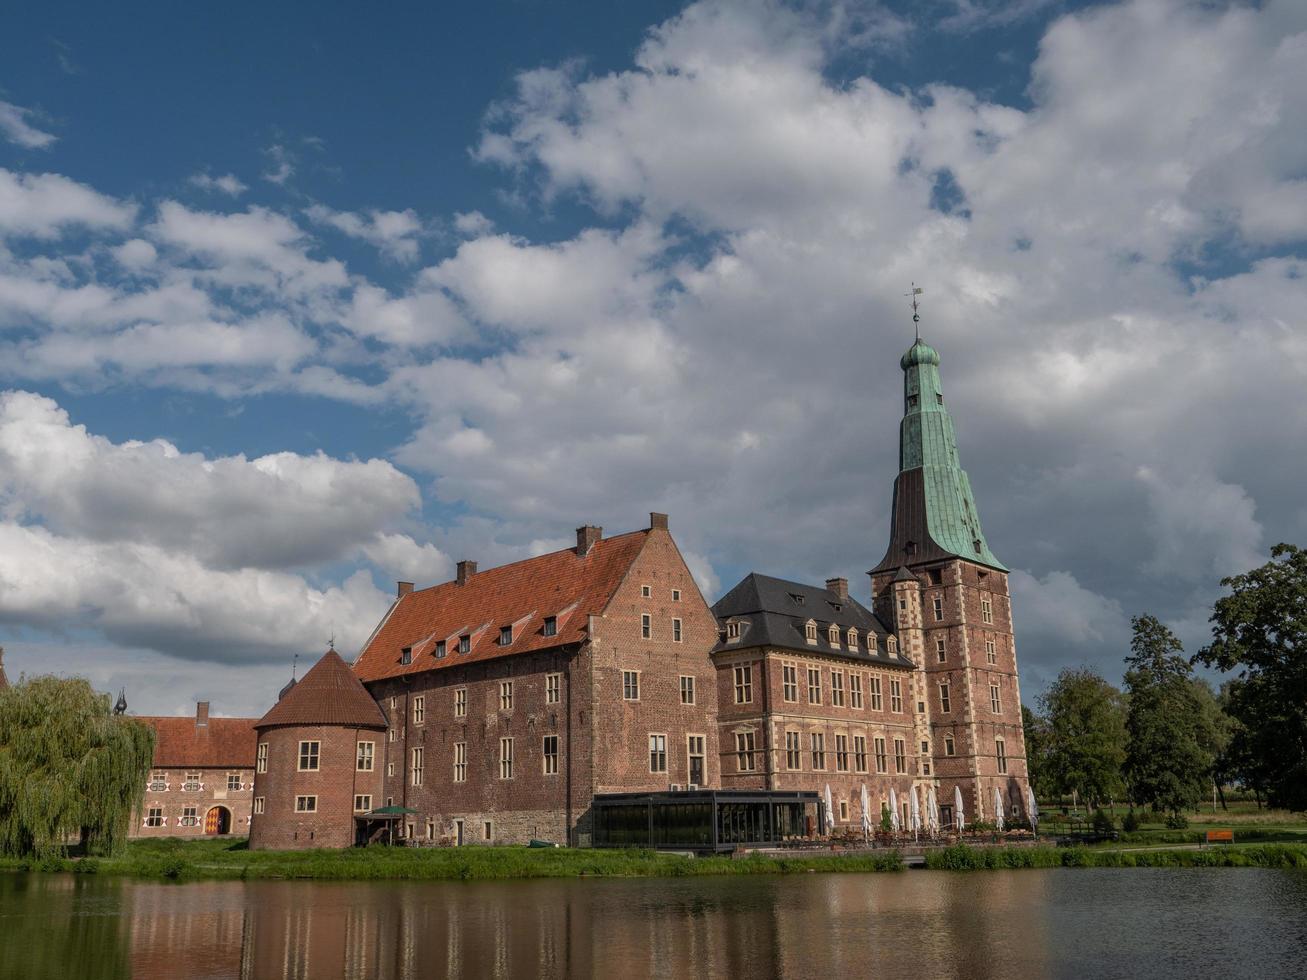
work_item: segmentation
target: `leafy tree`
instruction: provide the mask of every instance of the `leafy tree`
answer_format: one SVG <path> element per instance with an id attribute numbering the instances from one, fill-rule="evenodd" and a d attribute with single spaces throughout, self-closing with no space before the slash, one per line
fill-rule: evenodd
<path id="1" fill-rule="evenodd" d="M 1048 762 L 1049 725 L 1046 719 L 1036 713 L 1028 706 L 1023 704 L 1021 708 L 1029 781 L 1037 797 L 1045 797 L 1055 794 L 1056 790 L 1051 783 Z"/>
<path id="2" fill-rule="evenodd" d="M 31 679 L 0 692 L 0 855 L 45 857 L 61 848 L 71 838 L 80 838 L 89 853 L 110 853 L 125 839 L 132 813 L 140 807 L 152 758 L 155 734 L 145 723 L 111 714 L 109 696 L 96 693 L 84 679 L 62 679 L 48 676 Z"/>
<path id="3" fill-rule="evenodd" d="M 1047 785 L 1057 794 L 1078 793 L 1091 806 L 1112 799 L 1122 791 L 1121 768 L 1125 758 L 1125 709 L 1121 692 L 1090 669 L 1064 669 L 1040 701 L 1047 723 L 1045 764 Z"/>
<path id="4" fill-rule="evenodd" d="M 1125 680 L 1129 704 L 1127 719 L 1128 744 L 1124 772 L 1133 799 L 1175 816 L 1184 809 L 1195 806 L 1203 796 L 1211 775 L 1214 758 L 1211 748 L 1218 739 L 1193 683 L 1192 669 L 1173 633 L 1153 616 L 1145 615 L 1133 618 L 1133 635 Z"/>
<path id="5" fill-rule="evenodd" d="M 1230 712 L 1241 725 L 1234 738 L 1235 756 L 1246 769 L 1254 789 L 1264 788 L 1272 805 L 1307 811 L 1307 551 L 1281 543 L 1272 549 L 1272 561 L 1244 574 L 1221 580 L 1232 593 L 1217 600 L 1212 616 L 1213 642 L 1194 659 L 1227 671 L 1239 670 L 1237 685 L 1231 689 Z"/>
<path id="6" fill-rule="evenodd" d="M 1205 678 L 1193 677 L 1190 682 L 1198 717 L 1197 734 L 1203 749 L 1212 759 L 1210 775 L 1212 786 L 1219 795 L 1224 809 L 1228 809 L 1225 799 L 1224 787 L 1235 781 L 1233 762 L 1230 752 L 1236 726 L 1235 720 L 1227 713 L 1223 696 L 1214 692 L 1209 682 Z"/>

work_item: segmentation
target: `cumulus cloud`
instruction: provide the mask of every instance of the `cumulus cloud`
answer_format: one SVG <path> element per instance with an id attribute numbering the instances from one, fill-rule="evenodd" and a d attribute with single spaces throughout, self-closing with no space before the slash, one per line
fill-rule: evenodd
<path id="1" fill-rule="evenodd" d="M 215 177 L 208 173 L 197 173 L 188 180 L 190 184 L 204 191 L 221 193 L 231 197 L 238 197 L 247 190 L 247 186 L 234 175 L 229 173 Z"/>
<path id="2" fill-rule="evenodd" d="M 390 258 L 404 262 L 416 261 L 419 254 L 418 238 L 423 233 L 423 225 L 414 210 L 392 211 L 371 210 L 365 213 L 337 211 L 321 204 L 315 204 L 306 209 L 307 216 L 315 222 L 332 227 L 349 236 L 368 242 Z"/>
<path id="3" fill-rule="evenodd" d="M 11 103 L 0 100 L 0 134 L 14 144 L 27 149 L 45 149 L 56 141 L 57 137 L 34 126 L 28 121 L 33 111 Z"/>
<path id="4" fill-rule="evenodd" d="M 57 174 L 22 174 L 0 168 L 0 237 L 31 236 L 40 239 L 52 239 L 72 228 L 95 230 L 122 230 L 131 226 L 136 213 L 136 206 L 99 193 L 87 186 Z"/>

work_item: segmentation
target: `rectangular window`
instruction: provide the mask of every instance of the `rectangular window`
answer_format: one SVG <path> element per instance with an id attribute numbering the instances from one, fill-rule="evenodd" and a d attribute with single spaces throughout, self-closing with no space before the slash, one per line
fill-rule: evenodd
<path id="1" fill-rule="evenodd" d="M 706 764 L 705 736 L 692 734 L 687 736 L 688 774 L 689 784 L 694 787 L 701 786 L 705 782 Z"/>
<path id="2" fill-rule="evenodd" d="M 841 671 L 831 670 L 831 705 L 839 707 L 844 707 L 844 673 Z"/>
<path id="3" fill-rule="evenodd" d="M 681 601 L 681 590 L 677 589 L 672 589 L 672 601 L 677 602 Z"/>
<path id="4" fill-rule="evenodd" d="M 807 668 L 808 698 L 809 703 L 814 705 L 821 704 L 821 693 L 820 670 L 816 668 Z"/>
<path id="5" fill-rule="evenodd" d="M 895 713 L 901 713 L 903 709 L 903 701 L 902 696 L 901 681 L 893 678 L 890 682 L 890 710 Z"/>
<path id="6" fill-rule="evenodd" d="M 867 763 L 866 740 L 865 736 L 853 736 L 855 771 L 861 773 L 867 773 Z"/>
<path id="7" fill-rule="evenodd" d="M 388 741 L 395 742 L 397 739 L 398 730 L 393 726 L 388 729 Z"/>
<path id="8" fill-rule="evenodd" d="M 849 687 L 850 707 L 859 710 L 863 708 L 862 677 L 861 673 L 850 673 L 849 678 Z"/>
<path id="9" fill-rule="evenodd" d="M 684 705 L 694 705 L 696 702 L 695 685 L 695 677 L 690 675 L 680 675 L 680 689 L 681 703 Z"/>
<path id="10" fill-rule="evenodd" d="M 440 659 L 446 656 L 446 640 L 440 640 L 436 642 L 434 654 L 435 658 Z"/>
<path id="11" fill-rule="evenodd" d="M 542 635 L 546 637 L 552 637 L 557 635 L 557 619 L 553 616 L 549 616 L 544 619 L 542 631 Z"/>
<path id="12" fill-rule="evenodd" d="M 836 770 L 842 772 L 846 772 L 849 770 L 848 737 L 838 733 L 835 737 L 836 763 Z"/>
<path id="13" fill-rule="evenodd" d="M 673 641 L 678 643 L 682 642 L 682 620 L 678 618 L 672 618 L 672 635 Z"/>
<path id="14" fill-rule="evenodd" d="M 462 717 L 466 716 L 467 699 L 467 692 L 465 688 L 460 688 L 455 690 L 454 695 L 454 713 L 455 717 Z"/>
<path id="15" fill-rule="evenodd" d="M 254 799 L 253 814 L 260 815 L 265 812 L 265 797 L 257 797 Z"/>
<path id="16" fill-rule="evenodd" d="M 997 714 L 1001 713 L 1001 701 L 1000 688 L 998 684 L 990 684 L 990 688 L 991 708 L 993 713 Z"/>
<path id="17" fill-rule="evenodd" d="M 841 799 L 838 806 L 839 812 L 839 819 L 843 822 L 847 822 L 849 817 L 849 805 L 847 799 Z"/>
<path id="18" fill-rule="evenodd" d="M 202 788 L 201 773 L 187 773 L 182 785 L 182 790 L 186 792 L 199 792 Z M 313 768 L 317 769 L 316 764 Z"/>
<path id="19" fill-rule="evenodd" d="M 938 662 L 945 663 L 947 659 L 946 648 L 946 643 L 944 637 L 938 637 L 936 640 L 936 650 Z"/>
<path id="20" fill-rule="evenodd" d="M 500 646 L 507 646 L 512 644 L 513 640 L 513 627 L 509 625 L 501 627 L 498 642 Z"/>
<path id="21" fill-rule="evenodd" d="M 874 748 L 876 763 L 876 772 L 883 774 L 888 772 L 888 759 L 886 751 L 886 740 L 882 737 L 876 737 L 874 740 Z"/>
<path id="22" fill-rule="evenodd" d="M 393 778 L 395 774 L 395 764 L 393 761 L 387 763 L 387 767 L 386 774 L 388 778 Z"/>
<path id="23" fill-rule="evenodd" d="M 296 797 L 295 811 L 301 813 L 313 813 L 317 811 L 317 795 L 303 795 Z"/>
<path id="24" fill-rule="evenodd" d="M 992 601 L 988 598 L 981 598 L 981 612 L 982 622 L 986 624 L 993 624 Z"/>
<path id="25" fill-rule="evenodd" d="M 945 756 L 955 756 L 955 742 L 952 734 L 946 734 L 944 738 Z"/>
<path id="26" fill-rule="evenodd" d="M 467 769 L 467 755 L 465 742 L 458 742 L 454 744 L 454 765 L 453 780 L 456 782 L 462 782 L 466 781 Z"/>
<path id="27" fill-rule="evenodd" d="M 412 702 L 412 719 L 414 725 L 420 725 L 424 723 L 425 715 L 425 700 L 424 696 L 415 696 Z"/>
<path id="28" fill-rule="evenodd" d="M 747 665 L 734 667 L 734 691 L 736 704 L 745 704 L 752 703 L 752 667 Z"/>
<path id="29" fill-rule="evenodd" d="M 783 684 L 783 700 L 792 703 L 797 702 L 797 668 L 795 665 L 787 664 L 782 666 Z"/>
<path id="30" fill-rule="evenodd" d="M 484 821 L 483 826 L 483 839 L 490 842 L 493 838 L 493 821 Z"/>
<path id="31" fill-rule="evenodd" d="M 985 647 L 987 663 L 991 665 L 996 664 L 996 646 L 995 641 L 992 637 L 985 640 Z"/>
<path id="32" fill-rule="evenodd" d="M 510 711 L 513 707 L 513 681 L 500 681 L 500 710 Z"/>
<path id="33" fill-rule="evenodd" d="M 907 764 L 905 740 L 900 738 L 894 738 L 895 770 L 897 774 L 905 774 L 907 771 Z"/>
<path id="34" fill-rule="evenodd" d="M 424 750 L 420 746 L 411 748 L 411 785 L 416 786 L 421 786 L 423 782 L 424 758 Z"/>
<path id="35" fill-rule="evenodd" d="M 559 771 L 559 760 L 558 755 L 559 737 L 555 735 L 543 737 L 542 757 L 543 761 L 543 774 L 548 775 L 556 775 Z"/>
<path id="36" fill-rule="evenodd" d="M 871 710 L 876 711 L 883 711 L 883 705 L 881 679 L 879 676 L 872 676 L 870 680 L 871 704 Z"/>
<path id="37" fill-rule="evenodd" d="M 1003 774 L 1007 774 L 1007 762 L 1005 750 L 1005 741 L 1001 738 L 996 738 L 995 743 L 998 773 Z"/>
<path id="38" fill-rule="evenodd" d="M 401 651 L 400 663 L 404 665 L 408 665 L 412 663 L 412 652 L 411 647 L 404 647 Z"/>
<path id="39" fill-rule="evenodd" d="M 500 739 L 500 779 L 507 779 L 513 778 L 513 750 L 514 739 L 510 737 Z"/>
<path id="40" fill-rule="evenodd" d="M 239 791 L 242 789 L 241 774 L 228 774 L 227 779 L 227 790 L 230 792 Z"/>
<path id="41" fill-rule="evenodd" d="M 166 773 L 162 772 L 152 772 L 147 788 L 151 793 L 159 793 L 166 792 L 168 788 L 167 777 Z M 257 771 L 266 771 L 266 743 L 261 743 L 258 748 L 264 760 L 264 768 Z"/>
<path id="42" fill-rule="evenodd" d="M 320 767 L 320 742 L 316 741 L 300 741 L 299 747 L 298 771 L 317 771 Z"/>
<path id="43" fill-rule="evenodd" d="M 199 822 L 197 807 L 191 806 L 183 807 L 183 813 L 180 822 L 180 826 L 192 827 L 197 826 Z"/>
<path id="44" fill-rule="evenodd" d="M 939 688 L 941 711 L 948 714 L 951 710 L 949 685 L 946 683 L 940 683 Z"/>
<path id="45" fill-rule="evenodd" d="M 641 628 L 642 638 L 647 639 L 651 638 L 651 615 L 647 613 L 643 613 L 641 616 Z"/>
<path id="46" fill-rule="evenodd" d="M 560 702 L 561 680 L 561 674 L 557 673 L 546 674 L 546 704 L 556 704 Z"/>
<path id="47" fill-rule="evenodd" d="M 366 812 L 371 810 L 371 796 L 365 794 L 354 796 L 353 808 L 354 812 Z"/>
<path id="48" fill-rule="evenodd" d="M 458 642 L 458 652 L 461 654 L 466 654 L 470 652 L 470 646 L 471 638 L 469 634 L 466 634 L 459 637 Z"/>
<path id="49" fill-rule="evenodd" d="M 825 770 L 825 758 L 824 737 L 824 733 L 810 733 L 810 750 L 812 766 L 814 770 Z"/>
<path id="50" fill-rule="evenodd" d="M 163 827 L 163 814 L 162 807 L 150 807 L 147 812 L 145 826 L 154 828 Z"/>
<path id="51" fill-rule="evenodd" d="M 652 594 L 651 585 L 641 585 L 641 594 L 643 598 L 650 598 Z"/>
<path id="52" fill-rule="evenodd" d="M 629 701 L 638 701 L 640 697 L 639 678 L 639 672 L 635 671 L 622 671 L 623 691 L 623 699 Z"/>
<path id="53" fill-rule="evenodd" d="M 933 612 L 935 621 L 942 621 L 944 617 L 943 614 L 943 606 L 942 597 L 937 596 L 933 600 Z"/>
<path id="54" fill-rule="evenodd" d="M 801 769 L 801 746 L 800 733 L 796 731 L 786 731 L 786 765 L 787 769 L 796 771 Z"/>
<path id="55" fill-rule="evenodd" d="M 651 773 L 667 773 L 667 765 L 666 736 L 661 734 L 650 734 L 649 739 L 649 764 Z"/>
<path id="56" fill-rule="evenodd" d="M 736 732 L 737 762 L 739 771 L 744 772 L 755 771 L 755 733 L 751 732 Z"/>

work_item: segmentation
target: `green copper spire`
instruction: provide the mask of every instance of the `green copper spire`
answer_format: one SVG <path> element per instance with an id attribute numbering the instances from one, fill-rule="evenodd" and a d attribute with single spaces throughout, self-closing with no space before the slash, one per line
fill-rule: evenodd
<path id="1" fill-rule="evenodd" d="M 939 373 L 940 356 L 934 349 L 918 339 L 900 360 L 904 375 L 904 414 L 900 431 L 900 474 L 920 469 L 926 531 L 931 542 L 944 552 L 1003 570 L 1007 570 L 990 551 L 983 534 L 968 477 L 960 464 L 954 427 L 945 405 Z M 896 492 L 895 509 L 907 501 L 900 501 Z"/>

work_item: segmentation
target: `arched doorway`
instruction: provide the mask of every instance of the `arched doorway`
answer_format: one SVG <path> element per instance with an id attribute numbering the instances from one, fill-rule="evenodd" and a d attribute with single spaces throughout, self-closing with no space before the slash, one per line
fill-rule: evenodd
<path id="1" fill-rule="evenodd" d="M 204 825 L 204 834 L 209 835 L 225 835 L 231 832 L 231 813 L 227 808 L 220 806 L 214 806 L 207 812 Z"/>

